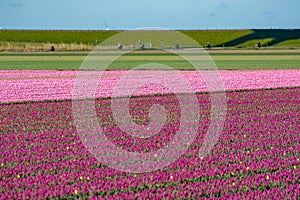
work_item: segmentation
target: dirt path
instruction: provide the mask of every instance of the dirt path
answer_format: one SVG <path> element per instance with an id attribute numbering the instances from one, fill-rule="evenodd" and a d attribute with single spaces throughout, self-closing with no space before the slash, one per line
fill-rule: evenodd
<path id="1" fill-rule="evenodd" d="M 211 50 L 206 50 L 206 52 L 211 53 L 259 53 L 300 53 L 300 49 L 248 49 L 250 50 L 244 49 L 236 49 L 232 50 L 228 49 L 209 49 Z M 43 55 L 48 54 L 46 55 L 57 54 L 88 54 L 91 52 L 89 51 L 58 51 L 54 52 L 0 52 L 0 56 L 2 54 L 30 54 Z M 160 53 L 163 51 L 159 50 L 148 50 L 144 51 L 136 51 L 138 54 L 138 52 L 143 53 Z M 199 51 L 199 49 L 183 49 L 179 52 L 184 53 L 191 52 L 191 53 Z M 106 53 L 111 54 L 109 53 L 114 53 L 117 51 L 103 51 L 100 53 Z M 204 48 L 203 51 L 205 51 Z"/>
<path id="2" fill-rule="evenodd" d="M 283 50 L 277 49 L 257 49 L 247 50 L 232 50 L 214 49 L 210 49 L 212 50 L 207 50 L 208 53 L 300 53 L 300 49 L 281 49 Z"/>

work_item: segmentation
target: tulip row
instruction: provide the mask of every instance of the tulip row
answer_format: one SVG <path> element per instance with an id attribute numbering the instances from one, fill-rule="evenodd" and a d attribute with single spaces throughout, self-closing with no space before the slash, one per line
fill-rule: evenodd
<path id="1" fill-rule="evenodd" d="M 8 71 L 2 70 L 0 73 L 0 102 L 10 102 L 50 100 L 59 100 L 75 98 L 109 97 L 114 96 L 113 91 L 120 78 L 126 74 L 126 71 L 106 71 L 103 73 L 92 71 L 88 72 L 68 71 L 57 71 L 41 70 L 37 71 L 31 70 L 15 70 Z M 130 82 L 129 86 L 125 88 L 127 90 L 137 85 L 155 81 L 160 77 L 160 81 L 171 88 L 175 88 L 184 93 L 188 87 L 180 87 L 178 77 L 185 80 L 195 92 L 201 92 L 219 90 L 237 90 L 254 89 L 269 88 L 290 87 L 299 86 L 300 80 L 300 70 L 284 70 L 248 71 L 201 71 L 197 72 L 193 71 L 150 71 L 143 70 L 139 71 L 131 71 L 128 79 Z M 162 87 L 146 85 L 134 93 L 138 95 L 170 93 L 170 89 Z M 82 94 L 74 94 L 74 85 L 78 79 L 83 79 L 86 84 L 77 86 L 82 88 Z M 90 93 L 89 89 L 93 88 L 95 83 L 93 79 L 101 80 L 95 92 Z M 175 76 L 179 73 L 182 76 Z"/>

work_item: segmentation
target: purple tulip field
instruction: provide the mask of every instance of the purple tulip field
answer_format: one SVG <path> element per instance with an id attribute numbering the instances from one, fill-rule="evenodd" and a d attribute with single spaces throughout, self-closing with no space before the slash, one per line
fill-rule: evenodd
<path id="1" fill-rule="evenodd" d="M 210 122 L 211 97 L 206 92 L 205 84 L 195 76 L 192 71 L 181 71 L 196 92 L 196 96 L 199 103 L 200 115 L 197 134 L 195 139 L 186 152 L 173 163 L 159 170 L 142 173 L 131 173 L 116 170 L 96 159 L 85 147 L 77 132 L 72 111 L 72 87 L 77 76 L 77 71 L 4 71 L 0 72 L 0 132 L 0 199 L 199 199 L 203 198 L 238 199 L 300 199 L 300 70 L 220 71 L 220 75 L 223 80 L 226 93 L 227 109 L 224 126 L 217 143 L 209 154 L 204 157 L 199 156 L 199 150 L 202 144 Z M 149 108 L 156 103 L 162 105 L 167 112 L 166 123 L 156 135 L 146 138 L 131 137 L 122 131 L 115 122 L 111 106 L 111 88 L 125 71 L 107 71 L 102 88 L 96 93 L 95 108 L 98 121 L 107 138 L 116 146 L 130 152 L 148 152 L 155 151 L 167 145 L 174 137 L 180 126 L 181 108 L 175 95 L 162 89 L 139 90 L 134 97 L 130 98 L 129 111 L 136 124 L 143 126 L 149 124 Z M 136 71 L 135 80 L 144 79 L 146 71 Z M 171 72 L 167 75 L 176 84 Z"/>

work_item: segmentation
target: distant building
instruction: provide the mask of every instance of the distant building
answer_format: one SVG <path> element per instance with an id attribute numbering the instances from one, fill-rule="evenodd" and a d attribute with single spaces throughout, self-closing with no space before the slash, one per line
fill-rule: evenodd
<path id="1" fill-rule="evenodd" d="M 51 52 L 54 52 L 55 51 L 55 47 L 53 46 L 51 46 L 50 49 Z"/>
<path id="2" fill-rule="evenodd" d="M 122 50 L 123 48 L 123 47 L 122 43 L 119 43 L 118 46 L 118 50 Z"/>
<path id="3" fill-rule="evenodd" d="M 207 42 L 207 45 L 206 43 L 205 48 L 210 49 L 211 47 L 211 46 L 210 42 Z"/>

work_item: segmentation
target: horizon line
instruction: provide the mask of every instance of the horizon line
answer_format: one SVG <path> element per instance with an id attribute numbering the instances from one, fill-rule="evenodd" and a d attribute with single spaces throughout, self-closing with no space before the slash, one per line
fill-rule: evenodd
<path id="1" fill-rule="evenodd" d="M 165 28 L 157 29 L 142 29 L 144 28 L 136 29 L 112 29 L 108 30 L 104 29 L 45 29 L 43 28 L 39 29 L 21 28 L 23 29 L 15 28 L 1 28 L 0 26 L 0 31 L 75 31 L 104 31 L 108 32 L 113 31 L 144 31 L 142 30 L 149 31 L 210 31 L 219 30 L 224 31 L 229 30 L 227 31 L 234 30 L 300 30 L 300 28 L 212 28 L 200 29 L 202 28 L 196 29 L 184 29 L 186 28 L 180 29 L 169 29 Z"/>

